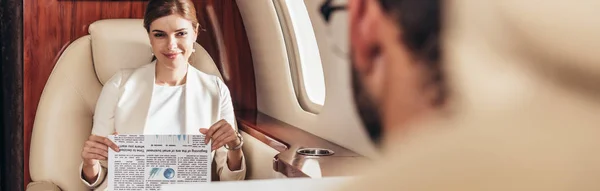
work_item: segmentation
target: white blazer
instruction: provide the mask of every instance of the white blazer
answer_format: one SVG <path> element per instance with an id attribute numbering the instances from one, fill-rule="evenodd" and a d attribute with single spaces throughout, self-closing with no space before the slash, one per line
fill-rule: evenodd
<path id="1" fill-rule="evenodd" d="M 155 81 L 155 61 L 136 69 L 126 69 L 119 71 L 106 82 L 98 99 L 93 120 L 92 134 L 105 137 L 114 133 L 123 134 L 143 134 L 146 123 Z M 229 90 L 219 77 L 204 73 L 189 65 L 187 75 L 185 97 L 185 134 L 200 134 L 199 128 L 208 128 L 219 120 L 224 119 L 231 124 L 233 128 L 237 129 L 234 113 Z M 231 180 L 243 180 L 246 174 L 245 157 L 242 157 L 241 170 L 231 171 L 227 164 L 227 150 L 223 147 L 211 152 L 217 169 L 213 169 L 213 181 L 217 178 L 222 181 Z M 83 182 L 90 188 L 105 187 L 104 179 L 106 175 L 106 161 L 100 161 L 103 167 L 95 183 L 89 184 L 82 178 Z"/>

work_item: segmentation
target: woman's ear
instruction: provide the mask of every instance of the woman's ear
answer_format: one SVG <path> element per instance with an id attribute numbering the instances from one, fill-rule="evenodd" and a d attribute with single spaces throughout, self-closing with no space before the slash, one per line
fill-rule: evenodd
<path id="1" fill-rule="evenodd" d="M 194 41 L 198 41 L 197 40 L 199 33 L 199 25 L 201 24 L 197 24 L 194 30 L 195 34 L 194 37 Z"/>

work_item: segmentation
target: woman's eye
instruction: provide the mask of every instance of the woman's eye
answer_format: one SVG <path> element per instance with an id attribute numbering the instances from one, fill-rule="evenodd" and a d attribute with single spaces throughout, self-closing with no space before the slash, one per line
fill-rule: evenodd
<path id="1" fill-rule="evenodd" d="M 159 33 L 155 33 L 154 36 L 157 37 L 161 37 L 165 35 Z"/>
<path id="2" fill-rule="evenodd" d="M 179 36 L 183 36 L 187 35 L 187 32 L 180 32 L 176 34 Z"/>

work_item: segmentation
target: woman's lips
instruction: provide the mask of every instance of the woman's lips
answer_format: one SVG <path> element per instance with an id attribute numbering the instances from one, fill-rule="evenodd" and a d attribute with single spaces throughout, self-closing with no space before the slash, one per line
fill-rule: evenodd
<path id="1" fill-rule="evenodd" d="M 174 59 L 181 53 L 163 53 L 164 56 L 170 59 Z"/>

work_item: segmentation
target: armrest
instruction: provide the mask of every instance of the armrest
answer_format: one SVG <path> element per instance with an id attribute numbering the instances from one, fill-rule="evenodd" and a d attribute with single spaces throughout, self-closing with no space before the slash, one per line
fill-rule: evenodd
<path id="1" fill-rule="evenodd" d="M 50 182 L 43 181 L 39 181 L 37 182 L 32 182 L 27 185 L 26 191 L 61 191 L 61 189 L 56 185 Z"/>
<path id="2" fill-rule="evenodd" d="M 355 152 L 305 131 L 299 128 L 278 120 L 260 112 L 252 111 L 238 111 L 236 114 L 239 128 L 244 132 L 276 150 L 281 152 L 274 156 L 272 166 L 274 171 L 278 172 L 288 177 L 310 177 L 314 178 L 319 177 L 352 176 L 357 175 L 355 171 L 345 170 L 353 166 L 368 164 L 371 160 Z M 301 155 L 296 152 L 301 148 L 320 148 L 329 149 L 335 153 L 332 155 L 315 157 Z"/>

